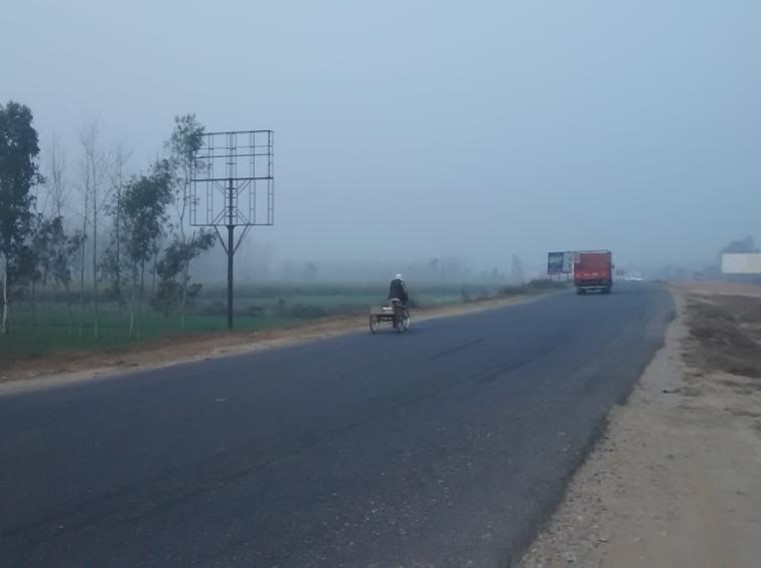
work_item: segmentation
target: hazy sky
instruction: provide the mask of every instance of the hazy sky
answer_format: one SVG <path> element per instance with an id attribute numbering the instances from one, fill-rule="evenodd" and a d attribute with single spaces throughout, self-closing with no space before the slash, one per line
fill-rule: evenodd
<path id="1" fill-rule="evenodd" d="M 44 146 L 56 132 L 72 153 L 81 126 L 98 115 L 105 142 L 123 141 L 134 149 L 133 165 L 140 168 L 158 153 L 176 114 L 194 111 L 209 130 L 272 128 L 276 134 L 277 227 L 254 231 L 253 238 L 270 242 L 278 258 L 317 259 L 413 259 L 452 254 L 507 268 L 514 252 L 530 264 L 540 263 L 548 249 L 612 248 L 622 264 L 706 261 L 728 239 L 761 233 L 761 5 L 753 0 L 443 1 L 371 1 L 111 2 L 7 0 L 3 2 L 0 41 L 0 98 L 30 105 Z"/>

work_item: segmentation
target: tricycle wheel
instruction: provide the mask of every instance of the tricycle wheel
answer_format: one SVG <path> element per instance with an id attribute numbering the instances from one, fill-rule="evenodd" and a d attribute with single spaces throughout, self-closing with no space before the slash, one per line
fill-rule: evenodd
<path id="1" fill-rule="evenodd" d="M 397 322 L 395 327 L 398 333 L 406 332 L 409 328 L 410 324 L 410 318 L 409 313 L 407 309 L 402 309 L 399 315 L 401 316 Z"/>
<path id="2" fill-rule="evenodd" d="M 369 325 L 371 333 L 374 334 L 377 332 L 379 325 L 378 317 L 370 314 L 369 319 Z"/>

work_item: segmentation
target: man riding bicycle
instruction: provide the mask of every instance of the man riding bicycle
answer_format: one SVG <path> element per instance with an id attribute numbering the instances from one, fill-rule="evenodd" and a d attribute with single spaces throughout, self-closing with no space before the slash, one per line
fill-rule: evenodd
<path id="1" fill-rule="evenodd" d="M 394 316 L 393 325 L 397 330 L 406 330 L 409 326 L 409 314 L 406 306 L 409 300 L 403 276 L 398 273 L 395 278 L 390 282 L 388 295 L 389 305 L 393 311 Z"/>
<path id="2" fill-rule="evenodd" d="M 394 305 L 394 299 L 404 307 L 408 303 L 409 299 L 406 289 L 404 278 L 401 274 L 397 274 L 395 278 L 390 282 L 388 296 L 389 303 Z"/>

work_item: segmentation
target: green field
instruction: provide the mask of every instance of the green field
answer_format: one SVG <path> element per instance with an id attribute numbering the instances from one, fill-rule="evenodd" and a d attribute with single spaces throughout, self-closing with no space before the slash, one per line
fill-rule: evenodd
<path id="1" fill-rule="evenodd" d="M 43 355 L 52 351 L 69 350 L 96 350 L 122 348 L 172 335 L 224 332 L 226 328 L 226 287 L 221 285 L 203 287 L 185 320 L 185 328 L 181 330 L 179 317 L 175 315 L 166 318 L 145 304 L 137 335 L 129 337 L 129 311 L 126 307 L 120 315 L 118 304 L 104 299 L 99 302 L 99 338 L 94 338 L 94 307 L 90 293 L 81 311 L 78 296 L 73 299 L 71 322 L 67 316 L 66 303 L 60 291 L 44 291 L 38 294 L 35 326 L 31 300 L 27 297 L 15 298 L 10 307 L 9 332 L 0 336 L 0 362 Z M 235 291 L 235 329 L 241 331 L 263 330 L 295 326 L 307 321 L 338 314 L 365 313 L 371 305 L 385 303 L 386 286 L 375 284 L 323 284 L 272 283 L 239 285 Z M 467 301 L 494 295 L 498 290 L 487 286 L 430 284 L 415 286 L 410 291 L 415 307 L 430 307 Z"/>

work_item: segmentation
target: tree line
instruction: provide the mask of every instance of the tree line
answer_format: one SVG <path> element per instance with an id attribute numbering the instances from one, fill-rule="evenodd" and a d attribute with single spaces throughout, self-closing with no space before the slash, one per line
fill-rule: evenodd
<path id="1" fill-rule="evenodd" d="M 196 229 L 189 225 L 190 181 L 204 165 L 198 158 L 205 130 L 193 114 L 176 115 L 173 130 L 164 144 L 164 153 L 140 172 L 128 172 L 129 153 L 122 145 L 107 151 L 100 142 L 97 121 L 80 132 L 75 183 L 71 183 L 67 157 L 55 138 L 49 149 L 44 170 L 40 166 L 40 144 L 29 106 L 12 101 L 0 106 L 0 308 L 0 335 L 14 329 L 14 302 L 24 296 L 30 300 L 32 327 L 39 325 L 38 296 L 42 290 L 61 292 L 65 301 L 68 333 L 100 335 L 101 302 L 115 303 L 131 338 L 140 335 L 145 313 L 150 308 L 166 316 L 178 315 L 180 328 L 184 328 L 186 315 L 201 286 L 190 279 L 191 262 L 215 243 L 214 233 Z"/>

